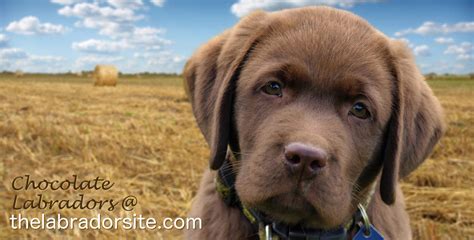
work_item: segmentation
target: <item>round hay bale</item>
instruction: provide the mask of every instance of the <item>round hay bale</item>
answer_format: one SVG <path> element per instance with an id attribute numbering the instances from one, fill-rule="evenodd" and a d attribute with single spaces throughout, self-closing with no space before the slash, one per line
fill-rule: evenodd
<path id="1" fill-rule="evenodd" d="M 15 73 L 15 77 L 18 78 L 22 77 L 23 75 L 24 77 L 24 72 L 20 70 L 17 70 Z"/>
<path id="2" fill-rule="evenodd" d="M 95 81 L 94 85 L 97 86 L 116 86 L 119 74 L 118 75 L 118 71 L 116 67 L 112 65 L 97 65 L 94 70 L 93 75 L 93 77 Z"/>
<path id="3" fill-rule="evenodd" d="M 78 77 L 82 77 L 83 75 L 82 71 L 80 71 L 76 73 L 77 78 Z"/>

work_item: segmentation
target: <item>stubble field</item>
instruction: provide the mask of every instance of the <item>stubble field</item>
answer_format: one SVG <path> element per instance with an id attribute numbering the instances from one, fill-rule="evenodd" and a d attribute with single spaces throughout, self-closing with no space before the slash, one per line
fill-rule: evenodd
<path id="1" fill-rule="evenodd" d="M 196 125 L 184 92 L 181 78 L 170 76 L 148 76 L 139 78 L 132 76 L 120 79 L 118 87 L 93 87 L 92 81 L 84 77 L 41 75 L 28 75 L 18 78 L 8 75 L 0 75 L 0 215 L 0 239 L 34 238 L 38 239 L 99 238 L 177 239 L 182 235 L 179 230 L 64 230 L 58 231 L 34 230 L 11 230 L 8 220 L 10 215 L 20 213 L 25 216 L 54 215 L 60 213 L 65 217 L 91 217 L 99 214 L 114 217 L 125 216 L 135 213 L 160 219 L 167 217 L 185 217 L 191 201 L 197 189 L 202 171 L 207 167 L 208 152 L 207 146 Z M 445 110 L 448 127 L 447 133 L 428 160 L 402 183 L 415 239 L 472 239 L 474 235 L 474 103 L 474 79 L 431 79 L 429 83 L 440 100 Z M 77 199 L 79 194 L 84 194 L 84 198 L 97 200 L 112 199 L 118 200 L 130 195 L 136 196 L 138 203 L 131 213 L 122 209 L 109 210 L 67 209 L 12 209 L 15 195 L 18 203 L 35 198 L 39 193 L 49 200 L 60 199 Z M 99 176 L 116 183 L 110 190 L 59 191 L 13 190 L 12 183 L 13 178 L 27 174 L 37 181 L 44 179 L 55 180 L 72 179 L 72 175 L 77 175 L 79 179 L 93 179 Z"/>

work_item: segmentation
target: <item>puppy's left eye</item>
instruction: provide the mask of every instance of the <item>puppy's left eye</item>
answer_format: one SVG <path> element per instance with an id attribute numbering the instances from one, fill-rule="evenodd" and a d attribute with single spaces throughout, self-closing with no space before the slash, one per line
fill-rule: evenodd
<path id="1" fill-rule="evenodd" d="M 358 102 L 354 104 L 348 113 L 358 118 L 362 119 L 366 119 L 370 117 L 370 113 L 365 104 L 360 102 Z"/>
<path id="2" fill-rule="evenodd" d="M 271 81 L 267 83 L 262 87 L 262 91 L 267 94 L 270 95 L 274 95 L 280 97 L 282 96 L 282 88 L 281 84 L 275 81 Z"/>

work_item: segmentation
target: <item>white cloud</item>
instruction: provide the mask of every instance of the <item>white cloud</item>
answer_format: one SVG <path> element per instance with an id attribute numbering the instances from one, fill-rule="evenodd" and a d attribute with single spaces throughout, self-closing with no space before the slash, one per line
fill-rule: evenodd
<path id="1" fill-rule="evenodd" d="M 18 21 L 14 21 L 8 24 L 5 30 L 19 34 L 29 35 L 40 34 L 58 34 L 66 32 L 67 29 L 61 25 L 57 25 L 50 23 L 41 23 L 37 17 L 33 16 L 27 16 Z"/>
<path id="2" fill-rule="evenodd" d="M 146 63 L 145 70 L 156 72 L 172 72 L 177 73 L 181 71 L 184 66 L 186 59 L 185 57 L 175 55 L 172 51 L 161 51 L 154 53 L 145 53 L 142 55 L 137 57 L 143 57 Z"/>
<path id="3" fill-rule="evenodd" d="M 116 64 L 116 63 L 124 60 L 124 57 L 120 56 L 107 56 L 89 55 L 85 55 L 87 56 L 82 56 L 77 59 L 76 58 L 75 64 L 78 69 L 91 69 L 97 64 Z"/>
<path id="4" fill-rule="evenodd" d="M 80 0 L 51 0 L 51 4 L 52 3 L 63 5 L 69 5 L 82 1 Z"/>
<path id="5" fill-rule="evenodd" d="M 74 42 L 71 47 L 75 50 L 86 52 L 101 53 L 115 53 L 125 49 L 134 49 L 157 50 L 161 50 L 164 46 L 173 43 L 169 40 L 165 39 L 160 35 L 165 31 L 162 29 L 150 27 L 137 27 L 131 26 L 133 30 L 127 30 L 120 33 L 120 36 L 116 35 L 112 38 L 118 38 L 122 40 L 111 41 L 91 39 L 81 42 Z"/>
<path id="6" fill-rule="evenodd" d="M 362 3 L 373 2 L 377 2 L 377 0 L 261 0 L 257 1 L 253 0 L 240 0 L 231 6 L 231 12 L 235 15 L 239 17 L 246 15 L 251 12 L 258 9 L 270 11 L 281 10 L 281 9 L 290 8 L 300 7 L 314 5 L 323 5 L 339 7 L 348 8 L 352 7 L 357 4 Z"/>
<path id="7" fill-rule="evenodd" d="M 465 65 L 464 64 L 456 63 L 458 64 L 454 64 L 453 67 L 454 68 L 459 69 L 457 70 L 461 70 L 465 68 Z"/>
<path id="8" fill-rule="evenodd" d="M 447 54 L 459 54 L 466 53 L 472 50 L 473 45 L 469 42 L 464 42 L 459 45 L 450 45 L 446 50 L 444 53 Z"/>
<path id="9" fill-rule="evenodd" d="M 150 65 L 163 65 L 168 63 L 171 62 L 177 63 L 183 61 L 184 59 L 183 57 L 179 56 L 174 56 L 172 52 L 170 51 L 162 51 L 154 54 L 152 53 L 145 53 L 141 56 L 145 57 L 149 58 L 148 59 L 147 63 Z"/>
<path id="10" fill-rule="evenodd" d="M 163 34 L 165 31 L 164 29 L 149 27 L 138 27 L 134 29 L 134 34 L 139 35 L 150 36 L 154 36 L 159 34 Z"/>
<path id="11" fill-rule="evenodd" d="M 154 5 L 159 7 L 163 7 L 165 2 L 165 0 L 150 0 L 150 2 Z"/>
<path id="12" fill-rule="evenodd" d="M 113 6 L 117 8 L 125 8 L 138 9 L 144 6 L 142 0 L 107 0 L 108 3 Z"/>
<path id="13" fill-rule="evenodd" d="M 5 34 L 0 34 L 0 49 L 3 48 L 7 47 L 9 44 L 9 40 Z"/>
<path id="14" fill-rule="evenodd" d="M 94 19 L 103 21 L 106 20 L 120 22 L 131 22 L 139 20 L 143 18 L 140 14 L 138 17 L 132 9 L 120 8 L 114 8 L 107 6 L 100 7 L 97 3 L 80 3 L 73 6 L 66 6 L 58 10 L 58 14 L 70 17 L 75 17 L 87 19 Z"/>
<path id="15" fill-rule="evenodd" d="M 418 45 L 413 48 L 413 53 L 414 51 L 415 56 L 429 56 L 431 53 L 429 47 L 426 45 Z"/>
<path id="16" fill-rule="evenodd" d="M 75 50 L 84 52 L 103 53 L 116 53 L 120 51 L 131 47 L 124 41 L 110 41 L 93 39 L 89 39 L 81 42 L 73 42 L 72 47 Z"/>
<path id="17" fill-rule="evenodd" d="M 464 42 L 462 43 L 456 46 L 456 44 L 448 46 L 448 47 L 444 52 L 444 54 L 450 54 L 457 55 L 457 59 L 460 60 L 470 60 L 474 59 L 473 54 L 474 49 L 474 45 L 472 43 L 468 42 Z"/>
<path id="18" fill-rule="evenodd" d="M 154 51 L 140 52 L 134 53 L 133 57 L 135 62 L 145 62 L 144 66 L 138 66 L 138 65 L 134 67 L 137 72 L 143 71 L 158 72 L 170 72 L 177 73 L 181 72 L 185 62 L 187 58 L 175 54 L 171 51 L 167 50 L 160 51 Z"/>
<path id="19" fill-rule="evenodd" d="M 461 22 L 453 24 L 441 24 L 429 21 L 427 21 L 417 28 L 409 28 L 395 33 L 395 36 L 400 37 L 409 34 L 417 34 L 421 35 L 436 34 L 445 34 L 457 32 L 474 32 L 474 22 Z"/>
<path id="20" fill-rule="evenodd" d="M 45 56 L 28 54 L 24 50 L 16 48 L 7 48 L 3 49 L 0 49 L 0 70 L 6 70 L 13 71 L 19 69 L 30 72 L 55 72 L 66 71 L 66 66 L 64 63 L 65 59 L 63 57 L 55 56 Z"/>
<path id="21" fill-rule="evenodd" d="M 152 52 L 146 52 L 140 53 L 142 52 L 137 52 L 133 54 L 133 57 L 139 59 L 144 59 L 152 57 Z"/>
<path id="22" fill-rule="evenodd" d="M 29 55 L 29 61 L 33 62 L 34 63 L 40 63 L 38 64 L 47 63 L 57 63 L 65 60 L 63 59 L 65 58 L 58 56 L 48 56 L 50 55 L 43 56 L 33 55 Z"/>
<path id="23" fill-rule="evenodd" d="M 143 18 L 143 15 L 136 15 L 132 8 L 116 8 L 108 6 L 99 6 L 98 3 L 80 3 L 73 6 L 66 6 L 58 10 L 58 14 L 70 17 L 75 17 L 81 19 L 74 25 L 77 27 L 84 27 L 98 30 L 99 34 L 113 38 L 123 37 L 124 33 L 130 32 L 133 28 L 133 23 Z"/>
<path id="24" fill-rule="evenodd" d="M 168 45 L 172 43 L 170 40 L 165 39 L 159 36 L 165 31 L 162 29 L 155 28 L 149 27 L 135 27 L 133 31 L 131 33 L 127 41 L 128 41 L 132 44 L 143 47 L 149 49 L 160 49 L 164 45 Z"/>
<path id="25" fill-rule="evenodd" d="M 143 3 L 150 0 L 95 0 L 61 7 L 58 11 L 59 14 L 68 17 L 76 18 L 75 27 L 82 27 L 96 30 L 105 39 L 90 39 L 82 41 L 77 41 L 72 44 L 72 49 L 88 54 L 77 58 L 73 65 L 73 69 L 77 70 L 84 69 L 91 69 L 97 64 L 113 64 L 123 71 L 134 72 L 146 71 L 153 72 L 180 72 L 184 63 L 184 58 L 166 49 L 166 46 L 173 43 L 164 37 L 165 29 L 148 26 L 136 26 L 144 17 L 141 13 L 147 10 L 147 6 Z M 165 1 L 154 0 L 149 2 L 157 6 L 162 7 Z M 120 55 L 103 55 L 106 54 L 112 54 L 120 52 Z"/>
<path id="26" fill-rule="evenodd" d="M 474 59 L 474 58 L 472 54 L 461 54 L 460 56 L 459 54 L 457 58 L 460 60 L 463 60 L 468 61 Z"/>
<path id="27" fill-rule="evenodd" d="M 67 66 L 63 57 L 45 55 L 47 56 L 29 55 L 27 59 L 23 60 L 16 61 L 13 65 L 16 69 L 20 69 L 27 72 L 64 72 L 68 70 Z"/>
<path id="28" fill-rule="evenodd" d="M 107 20 L 103 20 L 91 18 L 86 18 L 81 21 L 76 22 L 75 26 L 78 27 L 82 27 L 94 29 L 98 29 L 100 35 L 106 36 L 111 38 L 115 38 L 124 37 L 129 32 L 133 29 L 133 25 L 129 23 L 123 23 Z"/>
<path id="29" fill-rule="evenodd" d="M 435 42 L 441 44 L 449 44 L 454 43 L 454 39 L 452 38 L 439 37 L 435 39 Z"/>
<path id="30" fill-rule="evenodd" d="M 29 56 L 23 50 L 16 48 L 6 48 L 4 49 L 0 49 L 0 59 L 12 60 L 23 59 L 27 58 Z"/>
<path id="31" fill-rule="evenodd" d="M 113 38 L 120 38 L 127 37 L 134 28 L 134 22 L 143 19 L 144 15 L 136 15 L 134 9 L 130 8 L 118 8 L 107 6 L 101 6 L 97 3 L 80 3 L 73 6 L 66 6 L 58 10 L 58 14 L 70 17 L 75 17 L 81 19 L 75 23 L 75 27 L 84 27 L 98 30 L 100 35 L 107 36 Z M 117 1 L 116 5 L 132 4 L 132 0 L 126 3 L 122 3 L 126 1 Z"/>

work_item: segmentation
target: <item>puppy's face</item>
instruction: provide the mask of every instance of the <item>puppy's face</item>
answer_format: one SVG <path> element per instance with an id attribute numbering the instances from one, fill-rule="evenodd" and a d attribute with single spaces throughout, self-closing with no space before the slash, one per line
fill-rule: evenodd
<path id="1" fill-rule="evenodd" d="M 348 12 L 324 7 L 287 10 L 270 14 L 257 12 L 243 19 L 235 26 L 207 43 L 188 61 L 184 73 L 197 122 L 211 148 L 210 167 L 214 170 L 221 168 L 229 146 L 237 152 L 238 160 L 232 163 L 237 175 L 235 188 L 243 204 L 261 211 L 276 221 L 316 228 L 331 228 L 346 222 L 356 210 L 357 204 L 367 200 L 372 185 L 380 174 L 379 191 L 381 199 L 387 204 L 394 203 L 398 178 L 406 176 L 424 161 L 444 132 L 442 109 L 418 70 L 408 49 L 403 43 L 389 39 L 362 19 Z"/>
<path id="2" fill-rule="evenodd" d="M 356 210 L 357 204 L 367 197 L 369 187 L 357 184 L 365 167 L 376 162 L 382 147 L 385 130 L 391 114 L 393 78 L 388 66 L 386 39 L 367 26 L 360 26 L 348 31 L 337 26 L 302 23 L 295 23 L 293 30 L 286 29 L 269 35 L 256 45 L 246 61 L 237 84 L 234 109 L 235 123 L 240 144 L 241 158 L 238 163 L 236 189 L 243 204 L 258 209 L 273 219 L 291 224 L 329 228 L 345 223 Z"/>

